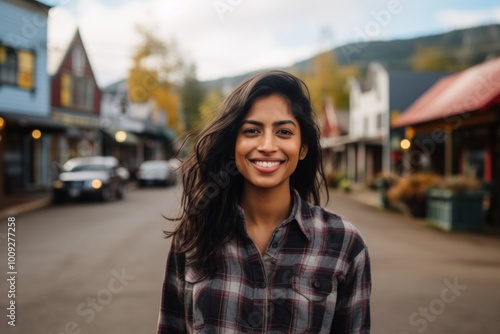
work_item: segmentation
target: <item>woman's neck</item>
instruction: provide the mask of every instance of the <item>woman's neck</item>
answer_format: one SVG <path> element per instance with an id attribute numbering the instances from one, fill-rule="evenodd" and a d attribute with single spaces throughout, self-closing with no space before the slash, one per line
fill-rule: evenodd
<path id="1" fill-rule="evenodd" d="M 288 183 L 275 188 L 265 189 L 253 187 L 253 186 L 245 183 L 243 190 L 240 204 L 245 213 L 246 223 L 251 225 L 274 229 L 275 227 L 288 217 L 291 211 L 293 202 L 292 203 L 291 193 Z"/>

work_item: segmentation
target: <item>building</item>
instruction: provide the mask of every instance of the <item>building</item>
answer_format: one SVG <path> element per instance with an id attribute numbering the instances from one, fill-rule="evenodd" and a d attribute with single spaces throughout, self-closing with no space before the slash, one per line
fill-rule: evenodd
<path id="1" fill-rule="evenodd" d="M 102 135 L 99 130 L 101 93 L 96 81 L 93 70 L 87 55 L 80 33 L 77 29 L 51 80 L 51 118 L 68 126 L 65 136 L 59 141 L 58 146 L 59 155 L 57 160 L 60 164 L 73 157 L 101 155 Z"/>
<path id="2" fill-rule="evenodd" d="M 133 172 L 144 161 L 166 159 L 173 154 L 173 145 L 176 135 L 172 130 L 165 126 L 167 120 L 165 114 L 156 108 L 154 101 L 150 100 L 146 103 L 134 103 L 130 101 L 127 80 L 121 80 L 104 88 L 101 105 L 101 128 L 104 134 L 103 141 L 103 153 L 117 157 L 123 165 Z"/>
<path id="3" fill-rule="evenodd" d="M 64 124 L 50 119 L 50 79 L 47 73 L 47 20 L 50 7 L 37 1 L 27 0 L 10 0 L 0 2 L 0 193 L 0 201 L 7 196 L 49 189 L 52 178 L 51 162 L 57 157 L 57 137 L 64 133 L 66 128 Z"/>
<path id="4" fill-rule="evenodd" d="M 378 63 L 373 63 L 368 67 L 366 78 L 362 81 L 351 79 L 349 83 L 350 92 L 349 129 L 349 134 L 324 144 L 331 147 L 343 147 L 347 175 L 350 181 L 363 184 L 371 184 L 381 171 L 400 171 L 400 143 L 403 133 L 398 129 L 392 129 L 390 125 L 393 118 L 402 112 L 433 84 L 448 73 L 402 71 L 390 70 Z"/>
<path id="5" fill-rule="evenodd" d="M 393 127 L 397 129 L 405 129 L 406 138 L 410 144 L 403 160 L 409 172 L 427 170 L 444 175 L 460 175 L 481 179 L 492 189 L 491 208 L 488 214 L 489 221 L 500 226 L 500 204 L 499 200 L 500 188 L 500 86 L 498 82 L 500 75 L 500 58 L 496 58 L 441 79 L 405 111 L 403 115 L 394 122 Z"/>

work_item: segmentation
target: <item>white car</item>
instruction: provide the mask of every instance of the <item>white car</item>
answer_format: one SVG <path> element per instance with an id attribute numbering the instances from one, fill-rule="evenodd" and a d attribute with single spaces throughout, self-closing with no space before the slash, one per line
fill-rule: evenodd
<path id="1" fill-rule="evenodd" d="M 125 168 L 120 166 L 116 158 L 109 156 L 95 156 L 93 157 L 83 157 L 70 159 L 63 165 L 62 170 L 57 179 L 53 181 L 52 189 L 53 193 L 53 201 L 57 203 L 70 199 L 93 196 L 99 198 L 103 201 L 107 201 L 114 197 L 118 199 L 124 199 L 126 186 L 129 177 L 129 173 Z"/>
<path id="2" fill-rule="evenodd" d="M 136 174 L 137 179 L 139 187 L 159 185 L 167 186 L 176 184 L 176 172 L 171 166 L 169 162 L 164 160 L 151 160 L 149 161 L 144 161 L 140 166 Z"/>

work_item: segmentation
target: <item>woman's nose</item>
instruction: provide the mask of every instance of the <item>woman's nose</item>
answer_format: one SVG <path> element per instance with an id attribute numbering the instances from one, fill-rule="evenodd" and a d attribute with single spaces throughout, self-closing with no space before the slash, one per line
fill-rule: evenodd
<path id="1" fill-rule="evenodd" d="M 275 139 L 272 133 L 266 133 L 263 134 L 259 143 L 259 145 L 258 149 L 265 152 L 274 151 L 276 150 L 276 146 Z"/>

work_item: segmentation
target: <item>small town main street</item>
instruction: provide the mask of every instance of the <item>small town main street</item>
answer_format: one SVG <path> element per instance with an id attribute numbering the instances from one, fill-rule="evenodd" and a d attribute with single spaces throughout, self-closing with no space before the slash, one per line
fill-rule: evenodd
<path id="1" fill-rule="evenodd" d="M 161 216 L 173 216 L 177 213 L 179 189 L 174 187 L 130 190 L 125 201 L 68 203 L 16 216 L 16 327 L 7 325 L 7 261 L 6 246 L 7 220 L 0 222 L 0 263 L 1 273 L 0 306 L 2 310 L 0 333 L 45 334 L 75 333 L 104 334 L 146 334 L 155 332 L 165 261 L 170 242 L 162 238 L 162 229 L 171 229 L 173 225 Z M 354 194 L 348 196 L 332 193 L 328 208 L 346 217 L 358 227 L 369 245 L 372 262 L 373 291 L 372 296 L 372 334 L 408 334 L 412 333 L 453 334 L 468 333 L 489 334 L 500 333 L 500 238 L 477 234 L 440 232 L 400 213 L 386 212 L 353 200 Z"/>

